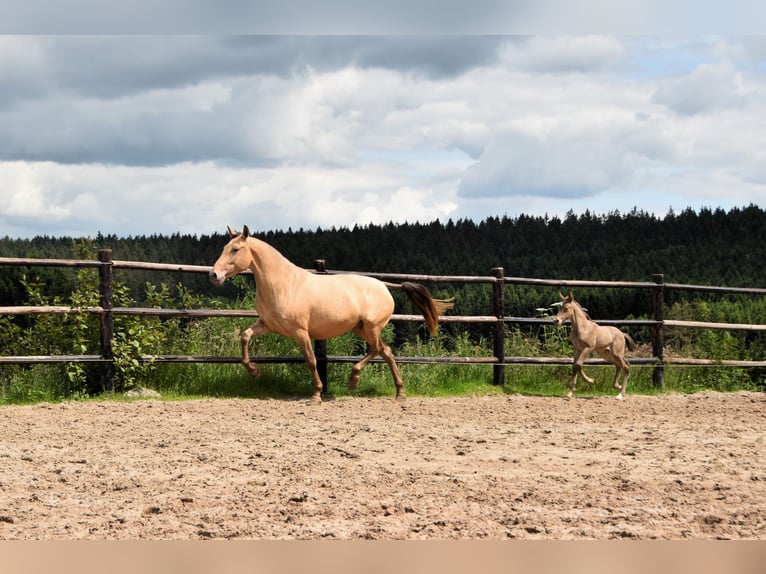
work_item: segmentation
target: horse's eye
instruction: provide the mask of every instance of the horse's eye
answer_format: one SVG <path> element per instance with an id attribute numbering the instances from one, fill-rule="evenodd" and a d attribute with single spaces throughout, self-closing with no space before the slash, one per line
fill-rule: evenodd
<path id="1" fill-rule="evenodd" d="M 234 247 L 231 249 L 231 253 L 234 254 L 239 253 L 237 252 L 241 249 L 238 247 Z"/>

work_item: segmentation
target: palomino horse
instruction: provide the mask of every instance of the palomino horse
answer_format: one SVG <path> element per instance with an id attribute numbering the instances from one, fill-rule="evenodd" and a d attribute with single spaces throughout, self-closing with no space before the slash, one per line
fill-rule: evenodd
<path id="1" fill-rule="evenodd" d="M 569 338 L 575 347 L 573 373 L 569 391 L 566 397 L 571 398 L 575 388 L 578 374 L 582 375 L 583 379 L 589 383 L 594 381 L 584 373 L 583 368 L 584 361 L 595 351 L 602 358 L 616 366 L 616 371 L 613 387 L 620 391 L 616 398 L 622 400 L 625 395 L 630 369 L 630 365 L 624 356 L 626 344 L 630 351 L 636 350 L 636 344 L 629 335 L 612 326 L 600 326 L 590 319 L 570 291 L 566 297 L 560 294 L 562 301 L 560 309 L 554 319 L 554 324 L 561 325 L 567 320 L 571 320 L 572 327 Z M 619 382 L 621 374 L 623 375 L 622 386 Z"/>
<path id="2" fill-rule="evenodd" d="M 431 334 L 435 333 L 440 315 L 453 306 L 451 300 L 434 300 L 422 285 L 413 283 L 391 284 L 370 277 L 358 275 L 324 275 L 314 274 L 293 264 L 270 245 L 250 235 L 247 225 L 241 234 L 228 228 L 231 238 L 209 273 L 210 281 L 219 286 L 229 277 L 247 269 L 253 270 L 257 289 L 255 307 L 260 319 L 241 334 L 242 363 L 252 376 L 258 376 L 258 366 L 250 361 L 248 347 L 251 337 L 274 332 L 295 339 L 314 379 L 315 389 L 312 400 L 321 403 L 322 382 L 317 371 L 317 362 L 312 346 L 312 339 L 327 339 L 352 331 L 370 344 L 368 354 L 352 368 L 348 388 L 357 389 L 361 369 L 375 356 L 380 355 L 390 367 L 396 387 L 396 399 L 405 399 L 404 384 L 390 347 L 383 342 L 380 335 L 394 311 L 394 301 L 388 288 L 401 288 L 423 315 Z"/>

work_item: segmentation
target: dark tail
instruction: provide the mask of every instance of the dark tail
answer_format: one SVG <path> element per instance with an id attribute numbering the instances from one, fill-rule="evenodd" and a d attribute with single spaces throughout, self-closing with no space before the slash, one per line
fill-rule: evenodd
<path id="1" fill-rule="evenodd" d="M 637 349 L 637 345 L 630 335 L 623 333 L 624 337 L 626 341 L 628 350 L 630 351 L 634 351 Z"/>
<path id="2" fill-rule="evenodd" d="M 429 292 L 423 285 L 410 282 L 404 282 L 400 285 L 386 284 L 390 287 L 403 289 L 406 294 L 418 310 L 423 314 L 429 331 L 432 335 L 436 333 L 439 317 L 445 312 L 453 307 L 453 299 L 433 299 Z"/>

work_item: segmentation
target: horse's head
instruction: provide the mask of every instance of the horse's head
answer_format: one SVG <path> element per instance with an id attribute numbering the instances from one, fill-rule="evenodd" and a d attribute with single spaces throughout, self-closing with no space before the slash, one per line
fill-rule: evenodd
<path id="1" fill-rule="evenodd" d="M 559 293 L 561 300 L 561 305 L 553 321 L 555 325 L 561 325 L 566 321 L 571 319 L 574 313 L 574 309 L 577 304 L 571 291 L 567 296 L 562 295 Z"/>
<path id="2" fill-rule="evenodd" d="M 240 233 L 228 228 L 231 238 L 210 271 L 209 276 L 210 281 L 217 286 L 221 286 L 228 277 L 235 275 L 248 268 L 252 260 L 252 256 L 247 246 L 247 240 L 250 235 L 248 227 L 244 226 L 243 231 Z"/>

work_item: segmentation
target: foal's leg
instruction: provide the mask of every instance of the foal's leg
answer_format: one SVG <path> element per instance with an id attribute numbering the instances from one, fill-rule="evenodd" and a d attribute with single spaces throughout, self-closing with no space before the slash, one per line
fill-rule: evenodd
<path id="1" fill-rule="evenodd" d="M 598 352 L 601 357 L 607 361 L 615 365 L 615 377 L 613 383 L 613 387 L 621 392 L 615 397 L 621 401 L 624 397 L 627 384 L 627 380 L 630 370 L 630 365 L 624 358 L 615 354 L 607 347 L 607 348 Z M 621 386 L 620 381 L 621 375 L 623 376 Z"/>
<path id="2" fill-rule="evenodd" d="M 619 380 L 623 370 L 623 362 L 620 357 L 613 353 L 611 347 L 606 347 L 606 348 L 599 350 L 598 353 L 603 359 L 611 363 L 615 366 L 615 377 L 613 383 L 613 387 L 619 391 L 621 388 Z"/>
<path id="3" fill-rule="evenodd" d="M 599 353 L 604 359 L 614 364 L 616 369 L 615 376 L 613 383 L 614 388 L 620 391 L 615 397 L 620 400 L 624 399 L 625 392 L 630 371 L 630 365 L 624 356 L 625 349 L 624 336 L 620 333 L 613 341 L 611 346 Z M 620 377 L 622 374 L 622 384 L 620 384 Z"/>
<path id="4" fill-rule="evenodd" d="M 614 387 L 620 391 L 616 398 L 620 400 L 624 400 L 628 380 L 630 372 L 630 363 L 623 357 L 619 357 L 621 364 L 617 366 L 617 375 L 614 382 Z M 621 371 L 623 375 L 622 386 L 618 382 L 618 378 Z"/>
<path id="5" fill-rule="evenodd" d="M 566 397 L 571 398 L 576 389 L 576 384 L 578 373 L 588 383 L 593 383 L 593 379 L 586 375 L 583 369 L 584 362 L 594 349 L 588 346 L 578 349 L 576 349 L 571 381 L 569 391 Z"/>

